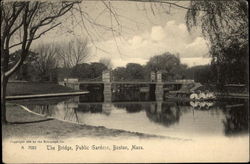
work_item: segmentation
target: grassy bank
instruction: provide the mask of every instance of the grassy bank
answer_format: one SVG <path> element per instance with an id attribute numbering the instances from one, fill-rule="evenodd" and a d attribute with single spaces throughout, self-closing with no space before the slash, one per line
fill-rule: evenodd
<path id="1" fill-rule="evenodd" d="M 76 90 L 62 86 L 59 85 L 54 83 L 47 83 L 29 82 L 9 82 L 7 86 L 7 96 L 25 95 L 41 94 L 56 93 L 70 92 L 74 92 Z"/>
<path id="2" fill-rule="evenodd" d="M 29 112 L 16 105 L 11 104 L 7 104 L 7 117 L 8 121 L 13 123 L 11 124 L 7 124 L 2 126 L 3 134 L 3 140 L 12 137 L 39 137 L 57 139 L 73 138 L 86 137 L 125 137 L 154 138 L 156 137 L 159 138 L 159 136 L 149 135 L 140 133 L 124 131 L 122 130 L 108 129 L 104 127 L 97 127 L 85 125 L 76 124 L 57 120 L 53 119 L 47 119 L 43 117 Z"/>

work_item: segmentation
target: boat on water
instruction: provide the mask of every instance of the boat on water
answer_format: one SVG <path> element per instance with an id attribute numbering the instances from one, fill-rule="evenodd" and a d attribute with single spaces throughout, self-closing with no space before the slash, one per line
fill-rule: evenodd
<path id="1" fill-rule="evenodd" d="M 203 92 L 202 93 L 199 89 L 197 92 L 194 92 L 190 94 L 189 98 L 193 100 L 204 100 L 202 101 L 207 100 L 212 100 L 216 99 L 216 97 L 214 93 L 212 92 L 207 91 Z"/>
<path id="2" fill-rule="evenodd" d="M 182 88 L 176 91 L 169 91 L 167 95 L 166 94 L 166 98 L 187 100 L 204 101 L 208 101 L 215 100 L 216 98 L 216 96 L 214 92 L 208 90 L 202 91 L 198 89 L 202 86 L 200 83 L 191 83 L 187 85 L 183 85 Z"/>

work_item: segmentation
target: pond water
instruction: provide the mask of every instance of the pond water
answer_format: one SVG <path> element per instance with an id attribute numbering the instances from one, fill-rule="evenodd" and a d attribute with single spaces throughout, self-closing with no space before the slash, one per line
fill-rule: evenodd
<path id="1" fill-rule="evenodd" d="M 157 135 L 191 139 L 198 137 L 207 137 L 209 136 L 218 137 L 243 136 L 248 135 L 248 100 L 230 99 L 222 100 L 214 102 L 201 102 L 179 101 L 163 100 L 165 101 L 152 101 L 149 99 L 143 99 L 143 101 L 136 99 L 136 101 L 127 101 L 127 99 L 113 102 L 103 102 L 101 98 L 96 97 L 92 95 L 83 95 L 85 96 L 67 97 L 42 99 L 26 100 L 20 100 L 16 102 L 25 106 L 31 111 L 44 116 L 44 117 L 55 118 L 59 120 L 67 121 L 79 124 L 84 124 L 96 126 L 103 126 L 107 128 L 123 130 Z"/>

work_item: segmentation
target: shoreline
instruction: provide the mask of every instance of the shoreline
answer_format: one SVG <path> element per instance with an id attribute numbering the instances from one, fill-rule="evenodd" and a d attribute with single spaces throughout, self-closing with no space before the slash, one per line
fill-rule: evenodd
<path id="1" fill-rule="evenodd" d="M 76 91 L 74 92 L 55 93 L 41 94 L 23 95 L 7 96 L 6 95 L 6 100 L 12 100 L 23 99 L 44 98 L 52 97 L 71 96 L 76 96 L 86 94 L 90 92 L 87 91 Z"/>
<path id="2" fill-rule="evenodd" d="M 50 139 L 55 139 L 78 138 L 86 137 L 103 138 L 128 138 L 132 137 L 148 139 L 146 138 L 157 138 L 178 140 L 179 139 L 166 136 L 160 136 L 154 135 L 128 131 L 116 129 L 109 129 L 102 126 L 97 126 L 99 127 L 94 126 L 78 124 L 63 121 L 51 118 L 46 118 L 42 116 L 31 113 L 25 110 L 21 107 L 14 104 L 7 104 L 7 118 L 9 122 L 8 124 L 2 124 L 2 140 L 16 137 L 21 138 L 36 137 L 34 138 L 42 137 Z"/>

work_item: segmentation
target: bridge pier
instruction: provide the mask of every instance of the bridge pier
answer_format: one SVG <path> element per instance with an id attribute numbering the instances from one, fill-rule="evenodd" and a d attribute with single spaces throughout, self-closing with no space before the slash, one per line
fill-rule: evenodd
<path id="1" fill-rule="evenodd" d="M 104 102 L 111 102 L 112 100 L 112 94 L 111 87 L 111 83 L 104 83 L 104 92 L 103 90 L 104 98 Z"/>
<path id="2" fill-rule="evenodd" d="M 110 102 L 112 101 L 112 97 L 111 82 L 111 78 L 110 71 L 108 70 L 104 71 L 103 70 L 102 76 L 102 80 L 104 83 L 104 88 L 103 92 L 104 96 L 104 102 Z"/>
<path id="3" fill-rule="evenodd" d="M 153 71 L 151 71 L 150 78 L 151 82 L 155 82 L 156 80 L 156 73 Z"/>
<path id="4" fill-rule="evenodd" d="M 150 112 L 153 113 L 158 113 L 158 114 L 162 112 L 162 101 L 157 101 L 156 103 L 152 103 L 150 106 Z"/>
<path id="5" fill-rule="evenodd" d="M 161 71 L 157 71 L 156 79 L 157 79 L 156 81 L 155 94 L 156 101 L 163 101 L 163 97 L 164 93 L 163 88 L 162 77 L 162 73 Z"/>
<path id="6" fill-rule="evenodd" d="M 162 101 L 157 101 L 157 106 L 156 111 L 157 113 L 161 113 L 162 111 Z"/>
<path id="7" fill-rule="evenodd" d="M 109 115 L 111 112 L 111 108 L 112 106 L 110 102 L 106 102 L 102 104 L 102 112 L 107 115 Z"/>

